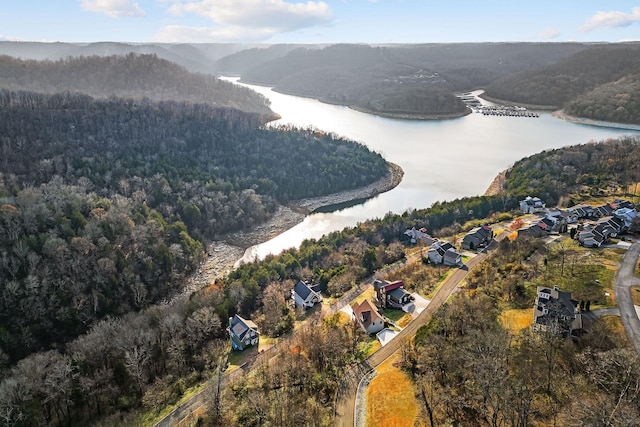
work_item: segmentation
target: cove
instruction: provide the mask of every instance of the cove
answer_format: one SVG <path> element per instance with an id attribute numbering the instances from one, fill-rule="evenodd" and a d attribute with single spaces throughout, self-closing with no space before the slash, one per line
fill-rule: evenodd
<path id="1" fill-rule="evenodd" d="M 304 239 L 317 238 L 331 232 L 354 226 L 369 219 L 380 218 L 389 212 L 399 214 L 409 209 L 427 208 L 437 201 L 448 201 L 463 197 L 483 194 L 499 172 L 507 168 L 520 159 L 545 150 L 603 140 L 627 134 L 640 134 L 640 131 L 573 123 L 555 118 L 550 112 L 538 111 L 539 118 L 488 116 L 476 113 L 455 119 L 423 121 L 392 119 L 359 112 L 346 107 L 322 103 L 316 100 L 278 93 L 267 87 L 241 84 L 262 94 L 271 101 L 271 109 L 282 117 L 272 124 L 290 124 L 301 127 L 310 127 L 329 132 L 366 144 L 371 150 L 381 153 L 385 159 L 401 166 L 404 171 L 403 181 L 394 189 L 358 204 L 341 209 L 311 213 L 301 223 L 265 243 L 248 248 L 241 261 L 248 262 L 298 246 Z M 237 83 L 237 79 L 227 78 Z"/>

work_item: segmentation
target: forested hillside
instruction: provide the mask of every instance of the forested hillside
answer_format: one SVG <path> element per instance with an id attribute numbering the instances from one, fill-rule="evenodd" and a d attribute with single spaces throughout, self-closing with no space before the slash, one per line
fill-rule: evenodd
<path id="1" fill-rule="evenodd" d="M 530 68 L 551 64 L 563 57 L 585 48 L 582 44 L 550 44 L 499 43 L 495 44 L 441 44 L 370 46 L 364 45 L 335 45 L 320 49 L 298 49 L 280 57 L 267 61 L 263 51 L 243 51 L 217 61 L 221 68 L 233 71 L 232 65 L 237 64 L 236 72 L 240 72 L 244 81 L 272 86 L 282 92 L 311 97 L 380 114 L 421 117 L 456 116 L 465 113 L 464 105 L 450 92 L 473 89 L 487 85 L 497 78 Z M 246 67 L 251 61 L 255 62 L 253 68 Z"/>
<path id="2" fill-rule="evenodd" d="M 598 86 L 593 90 L 583 94 L 572 100 L 565 106 L 564 111 L 572 116 L 583 117 L 598 120 L 620 123 L 640 124 L 640 65 L 635 73 L 625 76 L 618 80 Z"/>
<path id="3" fill-rule="evenodd" d="M 545 67 L 534 69 L 494 81 L 486 90 L 487 95 L 494 98 L 520 103 L 560 107 L 580 95 L 593 90 L 600 85 L 612 82 L 640 71 L 640 46 L 622 44 L 591 47 L 559 61 L 555 64 Z M 598 95 L 609 95 L 603 92 Z"/>
<path id="4" fill-rule="evenodd" d="M 625 188 L 629 185 L 640 181 L 640 143 L 640 138 L 634 135 L 622 138 L 584 144 L 546 151 L 520 160 L 506 173 L 505 192 L 511 194 L 540 196 L 550 205 L 555 204 L 562 195 L 585 193 L 595 195 L 604 194 L 612 190 Z"/>
<path id="5" fill-rule="evenodd" d="M 248 89 L 217 79 L 213 76 L 193 73 L 181 66 L 150 54 L 129 54 L 125 56 L 98 56 L 69 58 L 52 61 L 21 60 L 6 56 L 0 56 L 0 88 L 15 91 L 31 91 L 50 94 L 67 91 L 84 93 L 97 98 L 121 97 L 142 99 L 146 98 L 157 101 L 184 101 L 236 108 L 243 111 L 260 113 L 265 116 L 265 121 L 272 119 L 276 116 L 269 108 L 269 101 L 262 96 Z"/>
<path id="6" fill-rule="evenodd" d="M 67 93 L 54 95 L 1 91 L 0 102 L 0 281 L 5 284 L 0 312 L 3 333 L 0 337 L 0 348 L 12 363 L 30 352 L 62 343 L 87 329 L 94 320 L 108 315 L 118 315 L 150 305 L 180 286 L 181 279 L 197 265 L 203 254 L 201 241 L 232 230 L 248 228 L 271 217 L 278 202 L 357 188 L 378 179 L 386 169 L 385 161 L 362 145 L 308 130 L 260 128 L 261 116 L 227 108 L 215 108 L 205 104 L 140 101 L 119 99 L 95 100 L 85 95 Z"/>

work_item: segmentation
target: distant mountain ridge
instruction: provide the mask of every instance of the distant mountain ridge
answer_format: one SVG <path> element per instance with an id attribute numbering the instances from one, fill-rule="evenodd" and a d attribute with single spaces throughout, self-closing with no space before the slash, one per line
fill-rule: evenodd
<path id="1" fill-rule="evenodd" d="M 127 98 L 146 98 L 156 101 L 184 101 L 236 108 L 243 111 L 258 113 L 264 116 L 266 122 L 277 116 L 269 109 L 269 101 L 264 97 L 250 90 L 208 75 L 190 72 L 185 67 L 161 58 L 154 54 L 139 54 L 129 53 L 123 56 L 93 56 L 69 57 L 65 59 L 40 61 L 16 59 L 8 56 L 0 56 L 0 88 L 16 91 L 24 90 L 50 94 L 62 92 L 79 92 L 97 98 L 108 98 L 113 96 Z"/>
<path id="2" fill-rule="evenodd" d="M 552 65 L 504 77 L 493 82 L 486 90 L 486 94 L 493 98 L 519 103 L 552 106 L 556 108 L 567 107 L 566 112 L 572 115 L 599 120 L 640 124 L 640 95 L 637 89 L 640 76 L 640 44 L 630 43 L 624 44 L 595 46 L 567 57 Z"/>

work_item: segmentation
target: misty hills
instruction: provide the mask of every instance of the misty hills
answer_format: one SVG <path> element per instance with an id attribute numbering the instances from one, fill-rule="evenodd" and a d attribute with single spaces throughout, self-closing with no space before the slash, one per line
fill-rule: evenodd
<path id="1" fill-rule="evenodd" d="M 611 83 L 627 76 L 639 75 L 640 71 L 640 45 L 604 45 L 594 47 L 581 51 L 562 59 L 554 64 L 540 68 L 506 76 L 493 82 L 486 90 L 486 94 L 492 97 L 505 100 L 530 104 L 560 107 L 573 100 L 580 95 L 593 90 L 601 85 Z M 604 96 L 607 91 L 598 94 Z"/>
<path id="2" fill-rule="evenodd" d="M 501 77 L 530 68 L 549 64 L 586 47 L 579 44 L 545 44 L 502 43 L 498 44 L 442 44 L 373 46 L 363 45 L 334 45 L 321 49 L 296 49 L 279 58 L 263 61 L 264 54 L 254 53 L 255 66 L 247 68 L 249 51 L 240 52 L 218 61 L 226 66 L 235 58 L 242 56 L 244 60 L 235 71 L 241 73 L 243 81 L 272 86 L 278 91 L 316 98 L 326 102 L 348 105 L 357 109 L 384 115 L 424 118 L 462 115 L 467 111 L 463 103 L 456 99 L 452 92 L 468 90 L 484 86 Z"/>
<path id="3" fill-rule="evenodd" d="M 640 113 L 635 106 L 638 91 L 634 91 L 638 70 L 639 46 L 633 43 L 605 44 L 573 43 L 499 43 L 405 44 L 369 45 L 359 44 L 317 45 L 203 44 L 131 44 L 106 42 L 89 44 L 0 42 L 0 53 L 23 58 L 56 60 L 84 55 L 91 56 L 125 55 L 129 53 L 150 54 L 181 65 L 192 71 L 241 76 L 243 81 L 270 86 L 280 92 L 309 97 L 381 115 L 410 118 L 437 118 L 463 115 L 469 111 L 452 93 L 485 87 L 487 96 L 503 101 L 561 108 L 567 106 L 567 112 L 598 120 L 612 120 L 630 123 L 640 123 Z M 599 85 L 610 85 L 599 90 Z"/>
<path id="4" fill-rule="evenodd" d="M 204 103 L 219 107 L 232 107 L 243 111 L 258 113 L 265 116 L 265 120 L 273 119 L 276 115 L 269 109 L 269 101 L 264 97 L 248 89 L 217 79 L 213 76 L 190 72 L 184 67 L 159 57 L 154 54 L 138 54 L 130 53 L 123 56 L 111 56 L 69 57 L 65 59 L 40 61 L 16 59 L 8 56 L 0 56 L 0 88 L 15 91 L 30 91 L 51 94 L 62 92 L 79 92 L 97 98 L 122 97 L 139 99 L 146 98 L 156 101 L 178 101 Z"/>

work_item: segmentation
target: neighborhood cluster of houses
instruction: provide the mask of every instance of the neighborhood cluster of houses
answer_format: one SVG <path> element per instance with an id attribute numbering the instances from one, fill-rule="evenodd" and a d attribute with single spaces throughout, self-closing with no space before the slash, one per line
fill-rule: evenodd
<path id="1" fill-rule="evenodd" d="M 634 204 L 625 200 L 620 200 L 593 207 L 589 205 L 578 205 L 565 209 L 547 209 L 544 202 L 536 197 L 528 197 L 520 202 L 520 209 L 526 213 L 540 213 L 542 217 L 517 231 L 517 239 L 537 238 L 568 231 L 569 226 L 575 225 L 575 237 L 584 247 L 599 247 L 611 237 L 615 237 L 627 231 L 637 214 Z"/>
<path id="2" fill-rule="evenodd" d="M 372 334 L 382 331 L 389 322 L 380 312 L 380 308 L 393 308 L 405 310 L 409 310 L 408 306 L 413 303 L 414 297 L 404 289 L 404 284 L 401 280 L 392 282 L 375 280 L 372 285 L 375 291 L 373 301 L 367 299 L 359 303 L 351 304 L 352 314 L 352 321 L 362 328 L 365 333 Z M 235 316 L 229 319 L 229 324 L 227 331 L 230 337 L 232 349 L 241 351 L 250 346 L 258 345 L 260 333 L 255 323 L 236 314 Z M 319 287 L 299 280 L 291 291 L 291 302 L 297 307 L 306 309 L 312 307 L 323 300 Z"/>
<path id="3" fill-rule="evenodd" d="M 529 225 L 518 230 L 517 238 L 536 238 L 567 231 L 569 226 L 575 224 L 575 238 L 586 247 L 599 247 L 609 239 L 627 231 L 637 214 L 635 207 L 630 201 L 619 200 L 599 206 L 577 205 L 567 209 L 547 209 L 545 203 L 537 197 L 528 197 L 520 202 L 520 209 L 527 214 L 542 214 L 540 218 Z M 571 299 L 571 293 L 561 291 L 557 288 L 538 287 L 535 304 L 533 328 L 537 330 L 546 330 L 559 327 L 563 334 L 568 335 L 583 328 L 577 302 Z M 383 330 L 388 322 L 378 308 L 393 308 L 405 310 L 413 300 L 412 295 L 404 289 L 403 281 L 392 282 L 375 280 L 373 286 L 375 292 L 373 301 L 367 300 L 352 305 L 352 320 L 368 334 L 378 333 Z M 413 243 L 421 243 L 428 247 L 427 256 L 430 262 L 450 266 L 463 266 L 462 256 L 451 243 L 431 237 L 424 228 L 414 228 L 405 231 L 404 236 Z M 229 319 L 228 331 L 233 350 L 242 350 L 248 346 L 257 345 L 259 341 L 259 332 L 256 323 L 236 315 Z M 291 291 L 291 302 L 296 307 L 307 309 L 323 301 L 319 286 L 299 280 Z M 479 250 L 489 245 L 495 236 L 490 226 L 484 225 L 470 230 L 463 238 L 461 246 L 465 250 Z"/>
<path id="4" fill-rule="evenodd" d="M 404 235 L 413 243 L 421 243 L 429 247 L 427 254 L 429 262 L 437 264 L 443 264 L 449 266 L 463 266 L 462 256 L 451 243 L 434 238 L 427 233 L 425 228 L 417 229 L 414 228 L 405 231 Z M 461 245 L 464 250 L 477 250 L 488 246 L 491 242 L 494 236 L 491 226 L 484 225 L 470 230 L 464 237 Z"/>

